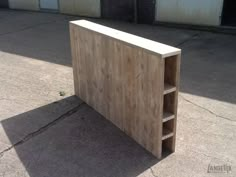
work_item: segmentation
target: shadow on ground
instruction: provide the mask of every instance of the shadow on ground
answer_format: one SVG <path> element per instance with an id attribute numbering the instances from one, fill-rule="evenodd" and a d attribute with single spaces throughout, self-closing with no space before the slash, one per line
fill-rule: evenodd
<path id="1" fill-rule="evenodd" d="M 143 172 L 158 162 L 156 158 L 150 154 L 126 135 L 87 105 L 82 104 L 61 115 L 52 121 L 50 117 L 49 111 L 53 110 L 56 111 L 67 102 L 76 101 L 75 97 L 73 96 L 60 101 L 44 106 L 2 121 L 1 123 L 8 137 L 14 146 L 13 147 L 24 166 L 28 174 L 33 177 L 49 176 L 52 177 L 68 176 L 73 177 L 81 176 L 88 177 L 94 176 L 99 177 L 109 177 L 113 176 L 120 177 L 129 177 L 136 176 Z M 43 119 L 49 119 L 48 124 L 33 132 L 28 131 L 28 127 L 34 127 Z M 2 154 L 10 153 L 10 149 Z M 77 99 L 78 103 L 81 102 Z"/>

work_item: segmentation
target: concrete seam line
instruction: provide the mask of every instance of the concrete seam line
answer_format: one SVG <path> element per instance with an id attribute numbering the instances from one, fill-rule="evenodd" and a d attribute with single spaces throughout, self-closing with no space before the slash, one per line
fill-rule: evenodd
<path id="1" fill-rule="evenodd" d="M 222 158 L 217 157 L 206 154 L 202 152 L 194 151 L 196 150 L 190 150 L 193 152 L 204 156 L 209 158 L 213 159 L 213 158 L 218 160 L 222 160 Z M 228 162 L 228 159 L 223 159 L 223 160 Z"/>
<path id="2" fill-rule="evenodd" d="M 20 29 L 16 31 L 9 32 L 3 33 L 1 34 L 0 32 L 0 37 L 6 35 L 12 34 L 25 31 L 31 29 L 32 29 L 39 26 L 46 25 L 58 22 L 59 21 L 65 21 L 70 20 L 70 18 L 66 18 L 63 20 L 54 20 L 47 22 L 37 24 L 33 25 Z"/>
<path id="3" fill-rule="evenodd" d="M 0 34 L 0 37 L 6 35 L 12 34 L 24 31 L 35 28 L 36 27 L 43 25 L 54 23 L 57 21 L 55 20 L 53 21 L 42 23 L 37 24 L 33 25 L 20 29 L 16 31 L 8 32 Z"/>
<path id="4" fill-rule="evenodd" d="M 175 47 L 179 47 L 190 41 L 195 37 L 199 36 L 201 32 L 197 32 L 199 33 L 196 33 L 191 36 L 187 39 L 183 41 L 176 45 L 175 46 Z"/>
<path id="5" fill-rule="evenodd" d="M 154 171 L 151 166 L 150 170 L 153 177 L 157 177 L 159 176 L 155 175 Z"/>
<path id="6" fill-rule="evenodd" d="M 22 144 L 39 135 L 43 133 L 53 126 L 54 126 L 60 122 L 61 121 L 72 115 L 78 111 L 84 104 L 85 106 L 85 102 L 83 102 L 81 103 L 68 111 L 63 114 L 57 118 L 45 125 L 46 126 L 41 127 L 35 131 L 30 133 L 17 142 L 12 145 L 6 149 L 0 152 L 0 159 L 4 154 L 4 153 L 12 149 L 13 148 Z"/>
<path id="7" fill-rule="evenodd" d="M 229 121 L 236 122 L 235 120 L 230 119 L 230 118 L 219 115 L 208 109 L 193 102 L 187 99 L 181 95 L 179 96 L 182 97 L 185 101 L 194 105 L 210 113 L 211 114 L 213 114 L 215 116 Z"/>

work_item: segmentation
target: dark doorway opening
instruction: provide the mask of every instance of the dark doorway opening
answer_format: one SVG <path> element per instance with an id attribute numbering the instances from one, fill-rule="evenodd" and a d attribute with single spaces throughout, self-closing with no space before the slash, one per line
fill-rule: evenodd
<path id="1" fill-rule="evenodd" d="M 8 2 L 8 0 L 0 0 L 0 8 L 8 8 L 9 7 Z"/>
<path id="2" fill-rule="evenodd" d="M 137 19 L 138 23 L 151 24 L 154 22 L 155 18 L 155 2 L 157 1 L 153 0 L 137 0 Z"/>
<path id="3" fill-rule="evenodd" d="M 101 1 L 102 17 L 108 19 L 127 21 L 132 22 L 134 21 L 134 15 L 135 11 L 134 6 L 134 0 L 103 0 Z"/>
<path id="4" fill-rule="evenodd" d="M 224 0 L 224 2 L 222 14 L 222 23 L 220 24 L 227 26 L 236 26 L 236 1 L 234 0 Z"/>
<path id="5" fill-rule="evenodd" d="M 101 0 L 101 8 L 102 18 L 117 20 L 121 20 L 124 21 L 142 23 L 147 24 L 151 24 L 154 22 L 155 18 L 155 0 Z"/>

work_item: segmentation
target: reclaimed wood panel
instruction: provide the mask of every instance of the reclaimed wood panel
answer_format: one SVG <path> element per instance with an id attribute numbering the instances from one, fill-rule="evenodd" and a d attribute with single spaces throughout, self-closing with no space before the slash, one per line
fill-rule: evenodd
<path id="1" fill-rule="evenodd" d="M 163 103 L 165 90 L 164 89 L 165 57 L 180 53 L 179 49 L 174 48 L 129 34 L 86 21 L 82 20 L 70 23 L 70 31 L 75 90 L 75 94 L 79 97 L 140 144 L 158 158 L 161 158 L 162 150 L 163 128 Z M 156 45 L 148 47 L 148 42 Z M 155 47 L 161 51 L 156 53 Z M 141 42 L 136 45 L 134 40 Z M 164 47 L 162 52 L 159 47 Z"/>

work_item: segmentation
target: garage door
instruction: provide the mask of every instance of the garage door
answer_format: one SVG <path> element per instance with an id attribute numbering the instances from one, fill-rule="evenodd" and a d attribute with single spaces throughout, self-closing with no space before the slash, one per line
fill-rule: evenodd
<path id="1" fill-rule="evenodd" d="M 142 23 L 151 24 L 155 21 L 155 10 L 156 0 L 137 0 L 137 15 L 138 23 Z"/>
<path id="2" fill-rule="evenodd" d="M 43 9 L 54 10 L 58 10 L 58 0 L 40 0 L 40 8 Z"/>
<path id="3" fill-rule="evenodd" d="M 8 0 L 0 0 L 0 7 L 3 8 L 9 7 L 8 6 Z"/>
<path id="4" fill-rule="evenodd" d="M 102 17 L 104 18 L 116 20 L 130 21 L 134 21 L 134 1 L 132 0 L 103 0 L 101 1 L 102 13 Z"/>

